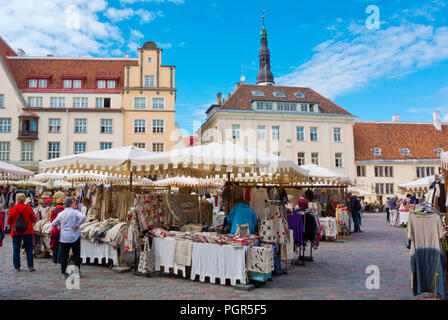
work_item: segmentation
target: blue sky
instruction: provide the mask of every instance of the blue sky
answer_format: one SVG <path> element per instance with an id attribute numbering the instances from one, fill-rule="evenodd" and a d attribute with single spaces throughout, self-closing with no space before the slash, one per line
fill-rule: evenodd
<path id="1" fill-rule="evenodd" d="M 405 0 L 370 1 L 360 0 L 328 1 L 266 0 L 215 1 L 195 0 L 67 0 L 43 1 L 21 0 L 12 2 L 0 0 L 0 29 L 3 37 L 15 48 L 23 48 L 28 55 L 45 55 L 49 53 L 59 56 L 122 56 L 126 53 L 136 57 L 136 49 L 149 40 L 157 42 L 164 50 L 162 63 L 176 66 L 176 86 L 178 90 L 176 106 L 176 120 L 182 129 L 193 132 L 192 120 L 204 119 L 204 111 L 216 100 L 216 92 L 222 92 L 225 97 L 235 89 L 235 84 L 241 77 L 243 64 L 247 83 L 255 83 L 258 66 L 259 34 L 261 27 L 261 11 L 265 9 L 272 69 L 277 84 L 312 87 L 363 120 L 389 121 L 394 113 L 399 113 L 402 121 L 432 121 L 432 111 L 440 111 L 442 119 L 448 122 L 448 30 L 447 26 L 448 0 L 417 1 Z M 379 9 L 381 23 L 379 29 L 368 29 L 365 22 L 369 15 L 365 12 L 368 5 L 376 5 Z M 73 12 L 78 14 L 80 24 L 74 27 L 67 23 Z"/>

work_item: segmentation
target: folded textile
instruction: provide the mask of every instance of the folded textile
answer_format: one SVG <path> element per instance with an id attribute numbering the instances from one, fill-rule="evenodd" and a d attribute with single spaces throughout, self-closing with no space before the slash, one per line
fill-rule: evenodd
<path id="1" fill-rule="evenodd" d="M 175 265 L 176 264 L 187 266 L 191 266 L 192 258 L 192 248 L 193 242 L 189 240 L 181 240 L 175 239 L 174 261 Z"/>

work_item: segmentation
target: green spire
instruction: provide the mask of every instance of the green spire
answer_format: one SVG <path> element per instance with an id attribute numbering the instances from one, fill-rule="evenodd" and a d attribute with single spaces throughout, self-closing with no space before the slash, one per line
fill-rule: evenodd
<path id="1" fill-rule="evenodd" d="M 262 39 L 267 39 L 267 30 L 265 29 L 264 22 L 264 15 L 263 13 L 262 19 L 263 23 L 262 24 L 262 29 L 260 34 Z"/>

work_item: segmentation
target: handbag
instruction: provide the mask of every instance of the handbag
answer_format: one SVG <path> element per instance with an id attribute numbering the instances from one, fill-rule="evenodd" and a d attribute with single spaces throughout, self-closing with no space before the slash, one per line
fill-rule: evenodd
<path id="1" fill-rule="evenodd" d="M 17 233 L 21 233 L 25 232 L 28 228 L 27 224 L 24 218 L 22 213 L 20 213 L 18 217 L 14 226 L 14 232 Z"/>
<path id="2" fill-rule="evenodd" d="M 265 208 L 265 212 L 264 218 L 261 224 L 260 231 L 261 240 L 262 242 L 271 243 L 275 243 L 275 242 L 274 221 L 272 219 L 268 219 L 267 211 L 268 213 L 269 209 L 267 208 Z"/>

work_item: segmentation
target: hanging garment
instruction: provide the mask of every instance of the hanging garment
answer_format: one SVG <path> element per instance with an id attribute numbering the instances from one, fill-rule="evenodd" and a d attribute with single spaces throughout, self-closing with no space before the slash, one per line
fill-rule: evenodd
<path id="1" fill-rule="evenodd" d="M 138 268 L 138 272 L 145 274 L 146 274 L 150 273 L 154 271 L 154 257 L 153 250 L 151 250 L 149 243 L 149 238 L 145 236 L 144 244 L 144 248 L 140 255 L 139 263 Z"/>
<path id="2" fill-rule="evenodd" d="M 261 224 L 260 229 L 260 231 L 261 241 L 265 243 L 275 243 L 275 239 L 274 222 L 270 217 L 270 210 L 267 206 L 264 210 L 265 211 L 265 215 L 264 219 Z"/>
<path id="3" fill-rule="evenodd" d="M 250 196 L 251 200 L 251 208 L 256 212 L 257 218 L 258 220 L 262 220 L 264 215 L 264 209 L 266 204 L 265 202 L 268 198 L 266 190 L 263 188 L 251 188 L 251 192 Z"/>
<path id="4" fill-rule="evenodd" d="M 432 214 L 428 213 L 424 214 L 414 211 L 409 217 L 407 235 L 410 242 L 412 281 L 413 294 L 416 295 L 426 292 L 436 292 L 442 299 L 446 299 L 446 295 L 444 267 L 444 260 L 442 254 L 441 240 L 444 236 L 446 231 L 443 226 L 440 216 L 436 214 Z"/>
<path id="5" fill-rule="evenodd" d="M 304 215 L 299 213 L 292 213 L 291 215 L 287 215 L 289 229 L 293 231 L 293 235 L 294 235 L 293 239 L 294 243 L 296 243 L 300 245 L 304 244 L 303 240 L 304 228 Z"/>
<path id="6" fill-rule="evenodd" d="M 260 273 L 267 274 L 271 272 L 271 267 L 273 263 L 273 252 L 272 247 L 256 247 L 252 246 L 248 248 L 247 255 L 247 268 L 249 272 L 255 272 Z"/>
<path id="7" fill-rule="evenodd" d="M 193 242 L 190 240 L 183 240 L 175 239 L 174 261 L 175 264 L 186 266 L 191 266 L 192 256 L 192 252 Z"/>

